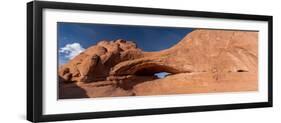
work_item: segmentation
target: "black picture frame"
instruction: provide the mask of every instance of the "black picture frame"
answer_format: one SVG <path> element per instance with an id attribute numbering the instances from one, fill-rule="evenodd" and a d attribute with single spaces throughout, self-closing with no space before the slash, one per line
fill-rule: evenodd
<path id="1" fill-rule="evenodd" d="M 129 116 L 146 115 L 162 114 L 179 113 L 192 112 L 209 111 L 218 110 L 241 109 L 250 108 L 269 107 L 273 107 L 272 83 L 273 73 L 272 75 L 273 61 L 272 63 L 273 56 L 273 52 L 272 48 L 273 44 L 273 16 L 240 14 L 211 12 L 193 11 L 178 10 L 162 9 L 148 8 L 132 7 L 118 6 L 100 5 L 86 4 L 74 3 L 52 2 L 38 1 L 35 1 L 27 3 L 27 120 L 34 122 L 55 121 L 71 120 L 86 119 Z M 201 106 L 160 108 L 154 109 L 147 109 L 115 111 L 98 112 L 84 113 L 62 114 L 52 115 L 43 115 L 42 111 L 43 107 L 42 82 L 42 74 L 43 70 L 42 63 L 42 27 L 42 19 L 43 15 L 42 10 L 46 8 L 55 9 L 77 10 L 96 11 L 110 12 L 127 13 L 134 13 L 156 15 L 183 16 L 194 17 L 217 18 L 229 19 L 250 20 L 264 21 L 268 22 L 268 101 L 264 102 L 235 104 L 213 105 Z"/>

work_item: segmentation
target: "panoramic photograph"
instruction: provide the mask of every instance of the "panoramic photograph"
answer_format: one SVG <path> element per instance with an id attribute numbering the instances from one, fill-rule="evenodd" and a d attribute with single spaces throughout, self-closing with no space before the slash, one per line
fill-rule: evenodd
<path id="1" fill-rule="evenodd" d="M 66 99 L 112 97 L 147 96 L 181 94 L 218 93 L 235 92 L 258 91 L 258 31 L 196 28 L 170 27 L 130 25 L 83 23 L 57 22 L 57 32 L 58 78 L 58 99 Z"/>

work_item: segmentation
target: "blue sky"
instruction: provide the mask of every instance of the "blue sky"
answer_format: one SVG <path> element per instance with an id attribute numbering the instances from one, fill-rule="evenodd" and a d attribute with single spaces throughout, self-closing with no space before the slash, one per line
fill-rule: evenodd
<path id="1" fill-rule="evenodd" d="M 57 22 L 58 36 L 59 60 L 59 64 L 63 64 L 65 63 L 76 55 L 77 55 L 85 49 L 93 45 L 102 40 L 113 40 L 122 39 L 136 42 L 138 47 L 145 51 L 157 51 L 161 50 L 166 49 L 174 45 L 181 40 L 184 36 L 193 30 L 190 28 L 163 27 L 145 26 L 116 25 L 104 24 L 95 24 L 75 23 L 71 23 Z"/>
<path id="2" fill-rule="evenodd" d="M 153 74 L 159 78 L 163 78 L 170 74 L 171 73 L 164 72 L 161 72 Z"/>

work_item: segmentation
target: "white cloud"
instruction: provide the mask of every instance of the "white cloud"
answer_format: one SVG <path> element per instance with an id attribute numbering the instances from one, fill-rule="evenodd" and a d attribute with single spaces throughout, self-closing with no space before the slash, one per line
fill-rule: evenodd
<path id="1" fill-rule="evenodd" d="M 78 43 L 75 42 L 71 44 L 67 44 L 63 47 L 59 49 L 59 52 L 65 54 L 65 57 L 69 59 L 71 59 L 78 55 L 80 53 L 84 51 L 85 49 Z"/>

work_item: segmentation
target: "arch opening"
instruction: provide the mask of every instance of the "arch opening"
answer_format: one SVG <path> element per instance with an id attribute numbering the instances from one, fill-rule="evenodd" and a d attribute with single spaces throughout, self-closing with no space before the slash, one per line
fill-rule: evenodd
<path id="1" fill-rule="evenodd" d="M 142 67 L 134 72 L 133 73 L 134 75 L 141 76 L 152 76 L 156 78 L 154 79 L 159 79 L 167 77 L 166 76 L 174 74 L 179 73 L 178 71 L 170 67 L 162 65 L 152 64 L 147 66 Z"/>

